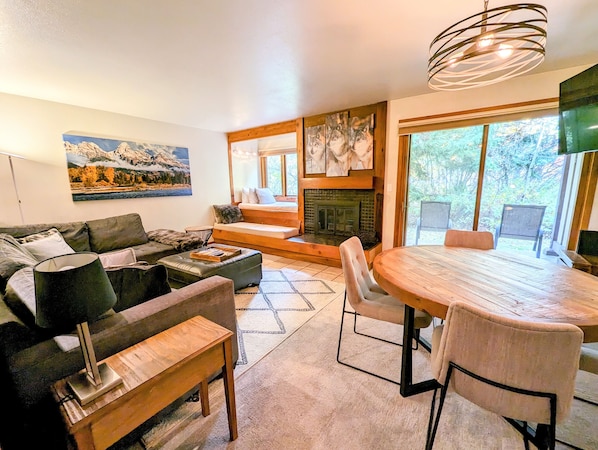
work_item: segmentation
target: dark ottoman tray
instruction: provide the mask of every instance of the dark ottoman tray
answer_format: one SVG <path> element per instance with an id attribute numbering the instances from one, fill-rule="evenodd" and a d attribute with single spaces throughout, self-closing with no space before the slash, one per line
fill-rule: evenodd
<path id="1" fill-rule="evenodd" d="M 172 288 L 178 288 L 208 277 L 215 275 L 219 275 L 233 280 L 235 291 L 251 285 L 258 285 L 262 278 L 262 253 L 256 250 L 237 247 L 227 246 L 233 249 L 240 249 L 241 253 L 238 255 L 220 262 L 216 262 L 193 259 L 190 256 L 191 251 L 164 257 L 158 260 L 157 263 L 163 265 L 167 268 L 169 282 Z"/>

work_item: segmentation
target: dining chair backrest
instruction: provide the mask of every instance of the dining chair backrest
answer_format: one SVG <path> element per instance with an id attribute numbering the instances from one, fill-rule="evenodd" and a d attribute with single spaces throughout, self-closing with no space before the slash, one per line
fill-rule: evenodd
<path id="1" fill-rule="evenodd" d="M 448 229 L 445 235 L 444 245 L 451 247 L 461 247 L 485 250 L 489 250 L 494 248 L 494 238 L 492 233 L 488 231 L 478 231 L 462 230 Z"/>
<path id="2" fill-rule="evenodd" d="M 361 304 L 365 302 L 368 297 L 377 297 L 381 294 L 387 294 L 377 284 L 370 273 L 361 241 L 358 237 L 354 236 L 341 243 L 339 247 L 344 278 L 347 298 L 352 307 L 358 312 L 362 309 Z"/>
<path id="3" fill-rule="evenodd" d="M 432 370 L 434 377 L 443 385 L 451 362 L 481 377 L 513 387 L 539 392 L 557 394 L 556 422 L 562 421 L 568 414 L 573 397 L 583 333 L 578 327 L 568 324 L 533 322 L 500 315 L 458 301 L 450 304 L 439 342 L 432 350 Z M 502 389 L 475 379 L 458 371 L 452 371 L 451 382 L 454 390 L 460 395 L 483 408 L 512 419 L 545 424 L 552 423 L 548 399 L 541 397 L 536 397 Z"/>

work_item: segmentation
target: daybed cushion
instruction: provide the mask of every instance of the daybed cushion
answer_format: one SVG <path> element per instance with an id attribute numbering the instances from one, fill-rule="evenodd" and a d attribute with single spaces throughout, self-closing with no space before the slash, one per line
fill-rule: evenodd
<path id="1" fill-rule="evenodd" d="M 141 217 L 136 213 L 129 214 L 94 220 L 87 221 L 91 250 L 98 253 L 144 244 L 148 242 L 148 238 L 141 221 Z"/>
<path id="2" fill-rule="evenodd" d="M 265 204 L 245 203 L 243 202 L 238 205 L 241 210 L 275 211 L 286 212 L 298 212 L 298 204 L 295 202 L 277 202 L 269 204 Z"/>
<path id="3" fill-rule="evenodd" d="M 214 224 L 214 229 L 233 232 L 283 239 L 289 238 L 299 234 L 298 228 L 275 225 L 262 224 L 247 222 L 235 222 L 237 223 L 224 224 L 218 223 Z"/>

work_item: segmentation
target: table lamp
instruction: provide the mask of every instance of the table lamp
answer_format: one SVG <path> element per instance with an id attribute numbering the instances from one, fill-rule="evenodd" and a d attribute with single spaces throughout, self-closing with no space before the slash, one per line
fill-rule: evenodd
<path id="1" fill-rule="evenodd" d="M 71 330 L 75 324 L 86 369 L 70 377 L 67 382 L 80 404 L 85 405 L 122 382 L 120 376 L 104 362 L 98 366 L 89 330 L 88 321 L 93 321 L 114 306 L 116 298 L 113 288 L 97 254 L 88 252 L 80 252 L 50 258 L 38 263 L 34 268 L 34 274 L 36 305 L 36 323 L 39 327 L 60 330 Z"/>

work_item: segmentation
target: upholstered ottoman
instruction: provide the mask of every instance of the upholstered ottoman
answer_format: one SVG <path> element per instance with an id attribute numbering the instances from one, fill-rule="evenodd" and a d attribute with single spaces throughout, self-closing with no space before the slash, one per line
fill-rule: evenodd
<path id="1" fill-rule="evenodd" d="M 220 262 L 216 262 L 194 259 L 190 257 L 191 251 L 165 257 L 156 262 L 163 265 L 167 268 L 169 282 L 172 288 L 176 288 L 190 284 L 201 279 L 207 278 L 214 275 L 219 275 L 233 280 L 235 291 L 242 288 L 253 285 L 258 285 L 262 278 L 262 255 L 260 251 L 245 248 L 226 246 L 235 249 L 239 249 L 242 253 Z"/>

